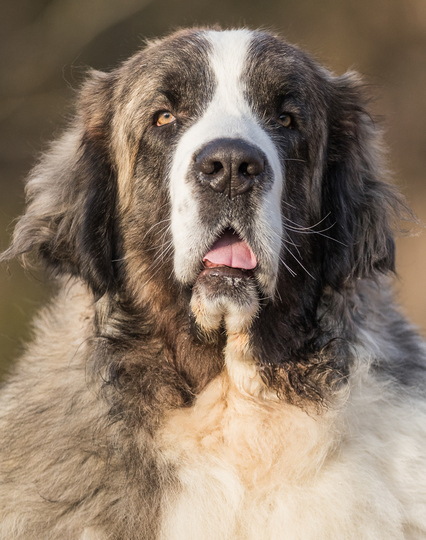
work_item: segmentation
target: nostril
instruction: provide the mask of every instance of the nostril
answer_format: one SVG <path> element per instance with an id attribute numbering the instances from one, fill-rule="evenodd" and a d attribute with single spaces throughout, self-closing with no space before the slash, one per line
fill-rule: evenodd
<path id="1" fill-rule="evenodd" d="M 247 162 L 243 162 L 239 167 L 239 173 L 243 175 L 243 176 L 247 176 L 251 174 L 248 169 L 249 169 L 249 165 Z"/>
<path id="2" fill-rule="evenodd" d="M 216 174 L 222 170 L 224 168 L 221 162 L 217 161 L 213 162 L 213 169 L 211 173 L 209 174 Z"/>
<path id="3" fill-rule="evenodd" d="M 264 170 L 264 164 L 262 160 L 258 159 L 250 161 L 244 161 L 239 165 L 238 170 L 238 174 L 244 177 L 248 177 L 248 176 L 252 177 L 260 175 Z"/>
<path id="4" fill-rule="evenodd" d="M 211 175 L 215 175 L 221 171 L 224 167 L 221 161 L 215 160 L 208 157 L 203 156 L 203 159 L 195 159 L 196 166 L 200 172 L 204 174 L 209 176 Z"/>
<path id="5" fill-rule="evenodd" d="M 265 168 L 264 162 L 260 161 L 254 161 L 252 162 L 244 161 L 238 168 L 238 174 L 241 174 L 243 176 L 257 176 L 263 172 Z"/>

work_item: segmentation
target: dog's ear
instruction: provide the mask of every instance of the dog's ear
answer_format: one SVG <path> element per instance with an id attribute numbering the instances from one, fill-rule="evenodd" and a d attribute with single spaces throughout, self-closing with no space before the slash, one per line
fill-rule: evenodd
<path id="1" fill-rule="evenodd" d="M 114 234 L 116 183 L 114 168 L 110 158 L 109 138 L 109 126 L 111 115 L 111 84 L 109 75 L 93 71 L 80 92 L 76 118 L 71 128 L 57 141 L 53 144 L 30 175 L 26 187 L 27 207 L 25 213 L 17 223 L 10 248 L 3 254 L 2 259 L 6 260 L 18 256 L 25 260 L 30 252 L 36 253 L 58 274 L 78 275 L 87 281 L 97 295 L 101 295 L 111 288 L 114 282 L 113 260 L 114 256 Z"/>
<path id="2" fill-rule="evenodd" d="M 322 189 L 322 215 L 327 217 L 323 224 L 329 238 L 324 238 L 323 276 L 326 283 L 338 289 L 351 279 L 372 277 L 376 274 L 395 270 L 395 246 L 393 236 L 393 228 L 399 217 L 406 214 L 407 208 L 402 198 L 394 187 L 381 180 L 385 170 L 382 161 L 382 154 L 380 142 L 380 132 L 366 109 L 367 101 L 364 96 L 363 87 L 356 74 L 350 73 L 340 77 L 330 78 L 332 100 L 330 104 L 329 134 Z"/>

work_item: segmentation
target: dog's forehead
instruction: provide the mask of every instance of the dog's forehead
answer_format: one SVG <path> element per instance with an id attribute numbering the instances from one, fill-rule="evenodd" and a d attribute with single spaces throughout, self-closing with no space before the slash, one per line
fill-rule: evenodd
<path id="1" fill-rule="evenodd" d="M 231 76 L 237 74 L 246 86 L 254 84 L 258 87 L 279 86 L 293 79 L 302 79 L 311 71 L 312 63 L 306 54 L 272 34 L 244 29 L 219 31 L 213 30 L 198 29 L 179 32 L 164 39 L 152 43 L 147 49 L 149 60 L 146 66 L 150 74 L 176 90 L 183 92 L 189 83 L 193 89 L 203 81 L 215 85 L 226 80 L 225 74 L 229 75 L 229 84 L 237 81 Z"/>

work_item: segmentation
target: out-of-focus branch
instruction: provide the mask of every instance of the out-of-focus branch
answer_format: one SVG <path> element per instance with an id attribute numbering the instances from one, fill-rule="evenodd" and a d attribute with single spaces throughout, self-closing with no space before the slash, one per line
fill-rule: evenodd
<path id="1" fill-rule="evenodd" d="M 110 27 L 140 11 L 155 0 L 55 0 L 50 3 L 31 26 L 25 28 L 3 45 L 0 60 L 0 64 L 3 77 L 2 85 L 4 93 L 9 96 L 18 95 L 22 96 L 35 91 L 47 80 L 58 67 L 73 60 L 82 48 L 89 43 L 98 35 Z"/>

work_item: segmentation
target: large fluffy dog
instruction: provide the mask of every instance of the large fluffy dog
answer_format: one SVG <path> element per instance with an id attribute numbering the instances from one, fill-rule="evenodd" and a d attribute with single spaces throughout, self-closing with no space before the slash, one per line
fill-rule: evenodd
<path id="1" fill-rule="evenodd" d="M 1 394 L 1 539 L 170 540 L 379 540 L 426 538 L 426 355 L 422 342 L 393 305 L 388 276 L 394 269 L 393 221 L 406 209 L 396 192 L 383 181 L 376 127 L 365 109 L 361 85 L 354 74 L 335 77 L 302 52 L 266 32 L 197 30 L 183 31 L 149 45 L 110 74 L 93 72 L 81 90 L 75 122 L 34 169 L 27 186 L 28 208 L 16 227 L 12 246 L 4 258 L 35 252 L 56 275 L 60 286 L 55 301 L 36 319 L 34 340 Z"/>

